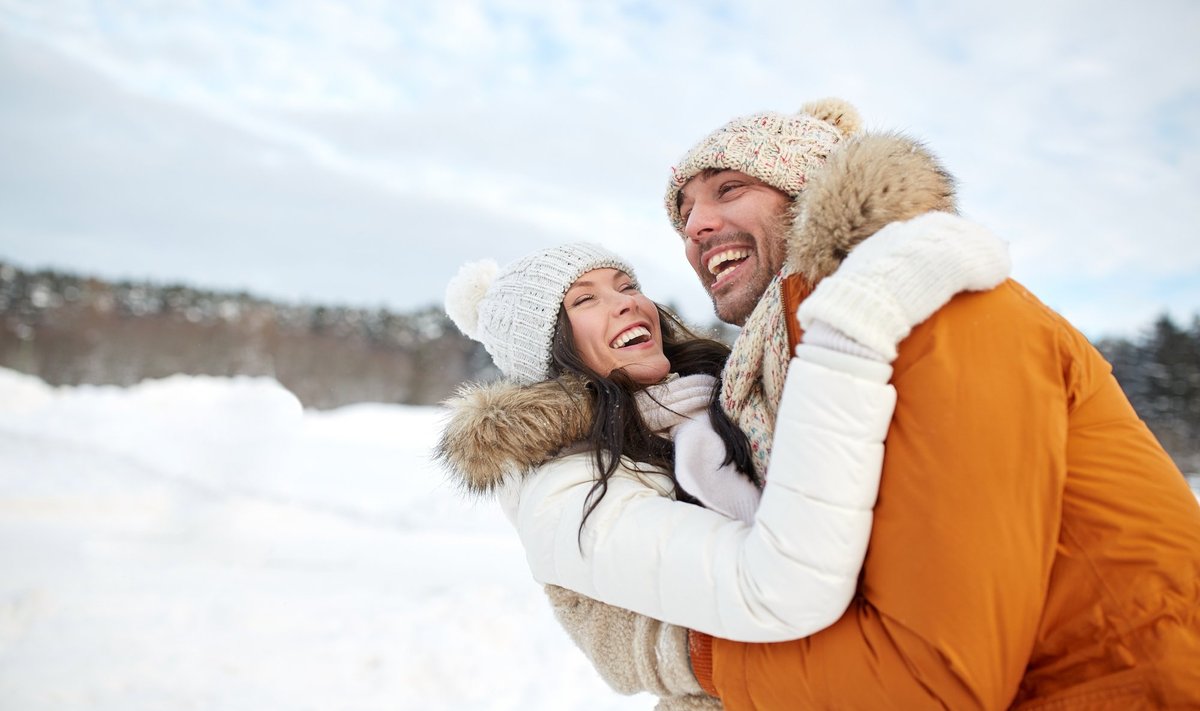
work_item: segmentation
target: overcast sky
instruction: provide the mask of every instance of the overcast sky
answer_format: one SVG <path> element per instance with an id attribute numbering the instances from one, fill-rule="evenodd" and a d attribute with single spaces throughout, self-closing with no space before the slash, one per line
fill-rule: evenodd
<path id="1" fill-rule="evenodd" d="M 1189 321 L 1200 303 L 1200 2 L 962 2 L 598 2 L 283 0 L 276 2 L 71 2 L 0 0 L 0 258 L 24 266 L 246 290 L 274 298 L 408 309 L 440 302 L 445 283 L 465 260 L 492 257 L 503 263 L 536 248 L 579 238 L 604 242 L 633 261 L 651 297 L 678 305 L 688 319 L 706 321 L 712 313 L 660 205 L 669 167 L 696 139 L 733 116 L 766 109 L 790 111 L 811 99 L 837 95 L 857 105 L 869 129 L 899 129 L 927 142 L 959 179 L 961 210 L 1011 241 L 1017 277 L 1091 336 L 1133 332 L 1164 311 Z"/>

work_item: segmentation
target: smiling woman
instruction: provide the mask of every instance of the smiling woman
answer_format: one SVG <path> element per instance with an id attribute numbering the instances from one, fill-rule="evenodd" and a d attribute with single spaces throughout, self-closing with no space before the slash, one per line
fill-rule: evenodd
<path id="1" fill-rule="evenodd" d="M 655 304 L 641 293 L 630 275 L 617 269 L 605 268 L 587 272 L 570 286 L 562 303 L 572 338 L 582 360 L 593 371 L 606 376 L 618 369 L 623 370 L 633 381 L 643 385 L 650 385 L 662 381 L 669 372 L 671 364 L 663 353 L 659 315 Z"/>
<path id="2" fill-rule="evenodd" d="M 769 642 L 805 637 L 837 621 L 853 598 L 871 527 L 886 431 L 896 402 L 887 358 L 860 344 L 845 350 L 846 336 L 801 344 L 789 367 L 777 414 L 768 483 L 760 492 L 749 441 L 718 405 L 718 378 L 731 351 L 723 344 L 696 336 L 642 292 L 632 268 L 619 257 L 594 244 L 578 243 L 542 250 L 500 269 L 492 261 L 466 265 L 447 287 L 446 311 L 466 334 L 482 342 L 508 380 L 470 388 L 450 404 L 451 414 L 437 453 L 467 491 L 495 494 L 519 533 L 534 578 L 547 585 L 559 620 L 615 688 L 708 702 L 692 673 L 683 626 L 730 639 Z M 911 278 L 940 285 L 931 297 L 938 306 L 964 286 L 970 268 L 936 280 L 923 269 L 944 246 L 931 243 L 915 247 L 902 243 L 881 247 L 881 259 L 912 260 Z M 985 233 L 966 238 L 981 255 L 986 286 L 1006 277 L 1008 260 L 996 239 Z M 609 674 L 616 665 L 607 655 L 620 655 L 638 678 Z M 839 333 L 836 324 L 816 322 L 809 332 Z"/>

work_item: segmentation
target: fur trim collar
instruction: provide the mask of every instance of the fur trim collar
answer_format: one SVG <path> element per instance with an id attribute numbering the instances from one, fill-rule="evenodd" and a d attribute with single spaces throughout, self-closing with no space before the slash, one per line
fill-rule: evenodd
<path id="1" fill-rule="evenodd" d="M 795 200 L 793 206 L 793 226 L 788 236 L 788 258 L 784 269 L 789 273 L 799 273 L 812 285 L 832 273 L 853 247 L 891 222 L 907 220 L 930 211 L 956 212 L 953 178 L 921 143 L 898 134 L 859 134 L 829 156 L 825 165 L 809 178 L 808 186 Z"/>
<path id="2" fill-rule="evenodd" d="M 435 456 L 467 492 L 474 494 L 490 494 L 507 476 L 520 475 L 549 460 L 568 446 L 583 439 L 592 425 L 592 397 L 581 380 L 566 377 L 524 386 L 508 380 L 466 386 L 444 404 L 451 412 L 435 451 Z"/>
<path id="3" fill-rule="evenodd" d="M 920 143 L 896 134 L 868 134 L 853 138 L 831 156 L 823 168 L 809 178 L 808 187 L 794 202 L 794 225 L 789 234 L 787 271 L 801 274 L 813 284 L 834 271 L 854 246 L 890 222 L 908 219 L 932 210 L 955 212 L 953 179 Z M 581 380 L 564 378 L 525 386 L 506 381 L 467 386 L 446 403 L 450 415 L 434 454 L 463 488 L 473 494 L 490 494 L 507 476 L 524 474 L 587 436 L 591 426 L 592 399 Z"/>

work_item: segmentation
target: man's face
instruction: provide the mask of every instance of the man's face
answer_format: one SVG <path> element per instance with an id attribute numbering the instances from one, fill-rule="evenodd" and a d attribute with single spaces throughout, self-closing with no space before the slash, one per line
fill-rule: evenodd
<path id="1" fill-rule="evenodd" d="M 743 325 L 770 282 L 783 266 L 786 252 L 784 234 L 789 197 L 781 191 L 739 171 L 725 170 L 709 174 L 701 173 L 683 187 L 680 194 L 680 213 L 684 223 L 685 252 L 689 262 L 712 299 L 717 316 L 724 322 Z"/>

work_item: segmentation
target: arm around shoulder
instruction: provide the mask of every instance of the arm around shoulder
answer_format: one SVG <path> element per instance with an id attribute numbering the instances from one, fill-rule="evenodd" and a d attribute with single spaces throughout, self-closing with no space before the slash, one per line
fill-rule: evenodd
<path id="1" fill-rule="evenodd" d="M 549 463 L 523 481 L 513 493 L 509 509 L 525 547 L 531 570 L 539 582 L 564 586 L 598 600 L 682 626 L 747 641 L 775 641 L 803 637 L 837 620 L 852 598 L 869 534 L 882 457 L 882 442 L 894 404 L 895 393 L 886 382 L 887 365 L 870 376 L 841 372 L 828 365 L 798 356 L 789 374 L 777 424 L 776 453 L 760 509 L 752 527 L 662 495 L 672 486 L 669 477 L 625 462 L 610 480 L 607 492 L 580 530 L 581 517 L 594 479 L 589 454 L 574 454 Z"/>
<path id="2" fill-rule="evenodd" d="M 1029 326 L 1028 311 L 1003 287 L 992 292 L 961 296 L 915 330 L 895 363 L 899 401 L 887 441 L 888 455 L 881 482 L 870 555 L 863 569 L 862 595 L 834 625 L 803 640 L 765 647 L 712 639 L 713 683 L 731 708 L 751 698 L 791 709 L 804 706 L 1004 708 L 1016 694 L 1042 617 L 1057 540 L 1065 475 L 1066 400 L 1061 371 L 1052 358 L 1038 356 L 1055 348 L 1049 333 Z"/>

